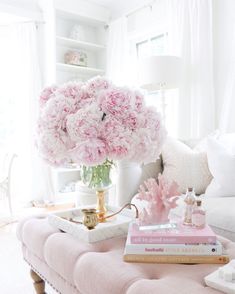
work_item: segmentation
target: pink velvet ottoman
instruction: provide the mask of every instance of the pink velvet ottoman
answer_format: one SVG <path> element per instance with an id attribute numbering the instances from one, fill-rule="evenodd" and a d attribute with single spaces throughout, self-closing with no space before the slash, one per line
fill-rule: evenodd
<path id="1" fill-rule="evenodd" d="M 23 255 L 25 260 L 30 266 L 32 270 L 31 274 L 35 281 L 37 293 L 43 293 L 44 284 L 43 280 L 47 282 L 60 293 L 65 294 L 145 294 L 191 294 L 222 293 L 206 286 L 204 282 L 204 277 L 217 269 L 219 265 L 208 265 L 150 264 L 126 263 L 122 261 L 123 249 L 124 251 L 125 238 L 120 238 L 112 239 L 88 245 L 79 241 L 68 234 L 55 229 L 48 224 L 46 217 L 34 217 L 23 221 L 19 224 L 17 232 L 18 238 L 22 243 Z M 225 239 L 220 238 L 232 259 L 235 258 L 235 244 Z"/>

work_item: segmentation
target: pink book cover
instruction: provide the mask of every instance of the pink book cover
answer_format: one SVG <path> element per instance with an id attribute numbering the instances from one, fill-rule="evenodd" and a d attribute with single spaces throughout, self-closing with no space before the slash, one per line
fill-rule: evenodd
<path id="1" fill-rule="evenodd" d="M 176 228 L 155 230 L 146 231 L 140 230 L 138 225 L 134 223 L 135 224 L 130 224 L 129 228 L 130 240 L 132 244 L 188 244 L 207 243 L 211 244 L 216 243 L 217 239 L 215 234 L 210 227 L 211 226 L 206 225 L 204 229 L 198 229 L 190 226 L 186 226 L 180 223 L 178 223 Z"/>

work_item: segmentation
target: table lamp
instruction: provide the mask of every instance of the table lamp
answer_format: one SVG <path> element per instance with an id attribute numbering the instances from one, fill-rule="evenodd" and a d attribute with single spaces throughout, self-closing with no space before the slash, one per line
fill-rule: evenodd
<path id="1" fill-rule="evenodd" d="M 150 92 L 150 93 L 159 90 L 161 91 L 162 108 L 163 118 L 165 124 L 166 109 L 165 96 L 165 89 L 173 89 L 178 87 L 180 83 L 182 72 L 182 58 L 175 56 L 151 56 L 141 60 L 139 64 L 139 72 L 140 86 Z"/>

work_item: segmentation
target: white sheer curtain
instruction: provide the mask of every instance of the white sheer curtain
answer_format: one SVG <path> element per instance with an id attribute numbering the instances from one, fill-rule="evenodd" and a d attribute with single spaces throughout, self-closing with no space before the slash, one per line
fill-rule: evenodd
<path id="1" fill-rule="evenodd" d="M 219 129 L 223 132 L 235 132 L 235 117 L 234 113 L 235 105 L 235 62 L 230 63 L 230 70 L 229 68 L 228 73 L 227 77 L 228 77 L 225 90 L 222 109 L 220 113 L 221 115 Z"/>
<path id="2" fill-rule="evenodd" d="M 222 98 L 223 103 L 222 104 L 222 108 L 219 113 L 220 115 L 219 129 L 223 132 L 235 132 L 235 117 L 234 113 L 235 105 L 235 25 L 234 12 L 232 8 L 235 8 L 234 2 L 232 7 L 231 4 L 233 3 L 227 3 L 231 6 L 227 6 L 230 8 L 229 14 L 228 12 L 227 37 L 226 42 L 224 46 L 224 54 L 228 54 L 226 57 L 222 56 L 218 56 L 224 63 L 228 65 L 227 68 L 227 72 L 224 72 L 226 82 L 225 87 L 224 94 Z M 222 41 L 222 36 L 220 40 Z"/>
<path id="3" fill-rule="evenodd" d="M 13 176 L 13 197 L 15 202 L 26 202 L 31 200 L 48 199 L 53 195 L 49 179 L 49 170 L 39 158 L 35 146 L 35 133 L 37 114 L 38 97 L 41 87 L 41 79 L 39 67 L 38 43 L 37 36 L 36 27 L 34 23 L 27 23 L 21 24 L 17 23 L 9 26 L 0 26 L 0 38 L 1 42 L 0 51 L 0 102 L 1 104 L 0 119 L 3 123 L 0 128 L 0 147 L 6 151 L 15 152 L 18 156 Z"/>
<path id="4" fill-rule="evenodd" d="M 183 73 L 183 80 L 179 90 L 179 127 L 179 137 L 183 139 L 194 138 L 201 138 L 215 129 L 215 112 L 213 86 L 213 59 L 212 36 L 212 5 L 211 0 L 168 0 L 167 5 L 168 16 L 169 52 L 173 55 L 177 55 L 182 57 L 184 66 Z"/>
<path id="5" fill-rule="evenodd" d="M 107 77 L 111 79 L 115 84 L 120 85 L 130 85 L 134 83 L 135 78 L 134 77 L 135 67 L 134 56 L 132 60 L 130 52 L 130 44 L 128 39 L 127 30 L 127 19 L 125 15 L 113 21 L 109 24 L 109 28 L 107 52 Z"/>

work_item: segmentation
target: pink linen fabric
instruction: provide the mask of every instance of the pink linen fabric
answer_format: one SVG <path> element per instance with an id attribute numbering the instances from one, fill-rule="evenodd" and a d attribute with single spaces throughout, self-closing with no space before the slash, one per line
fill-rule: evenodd
<path id="1" fill-rule="evenodd" d="M 36 272 L 56 289 L 59 293 L 66 294 L 139 294 L 147 293 L 150 294 L 155 294 L 159 293 L 163 294 L 199 294 L 215 294 L 220 292 L 206 286 L 204 282 L 204 277 L 217 269 L 219 265 L 193 265 L 171 264 L 153 264 L 127 263 L 123 262 L 122 258 L 125 242 L 125 238 L 117 238 L 91 244 L 84 243 L 74 238 L 70 235 L 59 231 L 51 227 L 46 218 L 34 218 L 23 220 L 19 225 L 17 233 L 19 239 L 22 243 L 23 253 L 24 258 Z M 220 238 L 232 259 L 235 258 L 235 244 L 226 239 Z"/>

